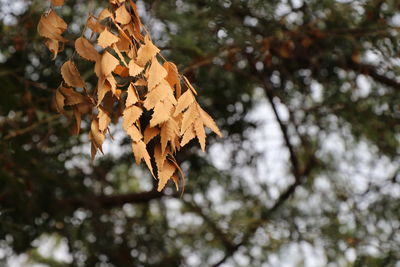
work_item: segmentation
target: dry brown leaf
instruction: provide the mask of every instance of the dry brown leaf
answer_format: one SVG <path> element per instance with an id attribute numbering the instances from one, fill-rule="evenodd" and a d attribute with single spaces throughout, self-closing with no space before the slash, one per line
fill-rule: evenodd
<path id="1" fill-rule="evenodd" d="M 59 113 L 63 113 L 64 112 L 65 98 L 63 94 L 61 93 L 59 87 L 56 91 L 55 96 L 55 104 L 56 108 Z"/>
<path id="2" fill-rule="evenodd" d="M 54 39 L 47 39 L 45 42 L 45 44 L 48 48 L 51 53 L 53 53 L 53 60 L 55 59 L 59 51 L 59 41 L 58 41 Z"/>
<path id="3" fill-rule="evenodd" d="M 163 152 L 162 152 L 160 144 L 156 144 L 154 148 L 154 157 L 156 165 L 158 170 L 160 170 L 162 169 L 167 156 L 169 152 L 168 148 Z"/>
<path id="4" fill-rule="evenodd" d="M 147 34 L 144 39 L 141 31 L 142 27 L 135 3 L 130 0 L 131 9 L 127 10 L 125 0 L 109 0 L 110 9 L 103 9 L 97 18 L 89 14 L 86 26 L 93 31 L 89 40 L 84 37 L 80 37 L 75 40 L 75 50 L 82 58 L 95 62 L 94 70 L 98 78 L 97 88 L 93 90 L 84 89 L 84 93 L 80 93 L 67 86 L 78 87 L 86 86 L 73 61 L 66 61 L 60 70 L 66 87 L 60 86 L 55 93 L 54 106 L 60 112 L 64 112 L 64 106 L 71 106 L 75 118 L 74 131 L 79 134 L 82 115 L 95 113 L 94 107 L 98 109 L 98 115 L 92 119 L 89 135 L 91 142 L 91 152 L 93 159 L 98 150 L 102 151 L 102 145 L 111 122 L 123 117 L 123 127 L 132 140 L 132 149 L 137 165 L 143 159 L 154 177 L 151 159 L 146 146 L 149 142 L 154 149 L 154 161 L 157 166 L 159 183 L 157 188 L 160 192 L 171 178 L 178 189 L 179 179 L 177 170 L 181 173 L 183 186 L 183 174 L 179 166 L 174 159 L 174 154 L 191 140 L 197 137 L 204 152 L 206 144 L 205 126 L 222 136 L 215 122 L 197 103 L 195 97 L 197 93 L 186 77 L 182 77 L 186 90 L 181 96 L 181 77 L 175 64 L 171 62 L 158 63 L 157 55 L 160 50 L 155 46 Z M 46 15 L 42 16 L 38 25 L 39 34 L 46 38 L 45 43 L 55 57 L 64 47 L 66 40 L 62 35 L 67 28 L 67 24 L 52 10 Z M 95 35 L 94 33 L 99 33 L 97 40 L 99 46 L 105 49 L 102 56 L 90 41 Z M 151 119 L 140 119 L 143 113 L 142 106 L 151 112 Z M 53 5 L 61 5 L 64 0 L 52 0 Z M 109 23 L 102 24 L 99 22 L 107 19 Z M 121 95 L 126 89 L 127 94 L 126 98 Z M 142 134 L 141 127 L 146 127 Z M 118 36 L 114 31 L 118 29 Z M 131 58 L 127 64 L 127 57 Z M 158 134 L 161 138 L 155 138 Z"/>
<path id="5" fill-rule="evenodd" d="M 144 69 L 144 67 L 142 67 L 136 64 L 134 60 L 131 60 L 129 63 L 129 75 L 134 77 L 140 74 Z"/>
<path id="6" fill-rule="evenodd" d="M 123 25 L 128 24 L 131 20 L 131 16 L 127 10 L 126 11 L 125 5 L 121 5 L 115 12 L 116 16 L 115 20 L 119 23 Z"/>
<path id="7" fill-rule="evenodd" d="M 168 74 L 164 67 L 159 63 L 156 57 L 153 57 L 152 59 L 150 68 L 148 70 L 147 74 L 148 86 L 148 90 L 150 91 L 162 81 L 167 75 Z"/>
<path id="8" fill-rule="evenodd" d="M 98 40 L 98 45 L 105 49 L 106 48 L 119 41 L 119 38 L 113 34 L 106 28 L 100 33 Z"/>
<path id="9" fill-rule="evenodd" d="M 167 99 L 164 100 L 159 102 L 155 105 L 154 110 L 151 121 L 150 122 L 150 127 L 153 127 L 166 121 L 171 117 L 172 113 L 173 104 Z"/>
<path id="10" fill-rule="evenodd" d="M 130 47 L 131 43 L 130 39 L 126 38 L 124 34 L 120 31 L 120 35 L 119 33 L 120 38 L 118 42 L 116 44 L 119 50 L 123 52 L 131 52 L 129 51 L 131 50 Z M 128 53 L 128 55 L 131 59 L 132 58 L 130 54 Z M 132 49 L 133 51 L 135 50 L 133 49 Z"/>
<path id="11" fill-rule="evenodd" d="M 78 54 L 82 57 L 88 60 L 93 61 L 97 61 L 100 59 L 100 55 L 90 42 L 85 38 L 82 36 L 75 40 L 75 48 Z"/>
<path id="12" fill-rule="evenodd" d="M 139 119 L 143 112 L 141 108 L 137 106 L 133 105 L 133 106 L 128 107 L 124 110 L 123 115 L 123 127 L 127 132 L 127 129 L 131 126 Z"/>
<path id="13" fill-rule="evenodd" d="M 88 102 L 87 101 L 87 98 L 80 93 L 77 92 L 73 90 L 73 89 L 69 87 L 65 87 L 61 86 L 59 89 L 65 98 L 65 105 L 68 106 L 75 105 Z"/>
<path id="14" fill-rule="evenodd" d="M 196 120 L 194 123 L 194 129 L 199 142 L 202 150 L 204 153 L 206 144 L 205 142 L 206 136 L 203 124 L 204 123 L 200 120 Z"/>
<path id="15" fill-rule="evenodd" d="M 76 67 L 76 66 L 73 61 L 69 60 L 64 63 L 61 68 L 61 74 L 65 82 L 69 85 L 75 87 L 79 87 L 84 88 L 85 84 L 81 77 L 79 72 Z"/>
<path id="16" fill-rule="evenodd" d="M 76 123 L 74 128 L 75 128 L 73 132 L 73 134 L 78 135 L 80 131 L 81 121 L 81 115 L 82 115 L 77 107 L 75 106 L 73 110 L 74 115 Z"/>
<path id="17" fill-rule="evenodd" d="M 143 66 L 159 53 L 160 51 L 153 43 L 150 39 L 148 35 L 146 35 L 145 40 L 145 44 L 140 47 L 137 54 L 137 63 L 138 65 Z"/>
<path id="18" fill-rule="evenodd" d="M 103 154 L 102 147 L 102 145 L 105 139 L 105 134 L 100 131 L 99 128 L 99 123 L 97 119 L 93 119 L 91 124 L 90 137 L 96 148 L 100 150 Z"/>
<path id="19" fill-rule="evenodd" d="M 139 78 L 134 84 L 134 86 L 147 86 L 147 81 L 145 79 Z"/>
<path id="20" fill-rule="evenodd" d="M 62 42 L 66 42 L 67 40 L 63 37 L 60 35 L 67 29 L 67 25 L 63 19 L 58 16 L 54 10 L 52 10 L 46 15 L 42 15 L 37 28 L 39 35 L 40 35 L 47 38 L 57 40 Z"/>
<path id="21" fill-rule="evenodd" d="M 159 179 L 158 186 L 157 190 L 160 191 L 164 188 L 168 181 L 176 171 L 176 167 L 171 163 L 168 161 L 167 160 L 164 164 L 162 169 L 158 171 L 158 177 Z"/>
<path id="22" fill-rule="evenodd" d="M 148 110 L 152 109 L 158 102 L 167 99 L 173 104 L 175 105 L 176 104 L 176 100 L 173 94 L 172 89 L 168 83 L 164 80 L 162 82 L 146 95 L 146 98 L 144 102 L 144 107 Z"/>
<path id="23" fill-rule="evenodd" d="M 165 88 L 161 86 L 158 86 L 146 95 L 146 98 L 143 103 L 145 108 L 148 110 L 150 110 L 154 108 L 157 103 L 167 98 L 168 96 L 168 89 Z"/>
<path id="24" fill-rule="evenodd" d="M 181 91 L 180 78 L 178 72 L 177 66 L 174 63 L 170 62 L 164 62 L 163 67 L 167 70 L 168 74 L 166 78 L 165 78 L 171 86 L 173 88 L 175 88 L 176 92 L 176 96 L 178 99 L 181 95 Z"/>
<path id="25" fill-rule="evenodd" d="M 160 129 L 156 127 L 150 127 L 150 125 L 148 125 L 145 130 L 144 133 L 144 143 L 146 143 L 146 144 L 150 141 L 155 137 L 160 134 Z"/>
<path id="26" fill-rule="evenodd" d="M 99 124 L 99 130 L 104 133 L 108 127 L 108 126 L 111 122 L 111 119 L 107 111 L 100 107 L 99 110 L 98 116 Z"/>
<path id="27" fill-rule="evenodd" d="M 98 20 L 100 20 L 100 21 L 105 19 L 108 18 L 113 17 L 113 16 L 109 9 L 108 8 L 104 8 L 99 14 L 98 16 Z"/>
<path id="28" fill-rule="evenodd" d="M 133 85 L 132 82 L 129 86 L 127 91 L 128 95 L 128 96 L 126 100 L 126 104 L 125 102 L 126 107 L 128 107 L 138 102 L 139 99 L 138 98 L 136 90 Z"/>
<path id="29" fill-rule="evenodd" d="M 100 70 L 101 75 L 107 76 L 111 74 L 111 73 L 116 67 L 119 63 L 119 61 L 111 54 L 107 51 L 105 51 L 101 59 L 101 72 Z"/>
<path id="30" fill-rule="evenodd" d="M 125 58 L 122 54 L 118 48 L 116 44 L 112 44 L 112 47 L 114 51 L 115 51 L 119 58 L 122 62 L 127 68 L 128 65 L 125 60 Z"/>
<path id="31" fill-rule="evenodd" d="M 199 111 L 201 119 L 205 126 L 206 126 L 210 129 L 220 137 L 222 137 L 222 134 L 219 129 L 215 122 L 208 113 L 206 113 L 198 104 L 197 107 Z"/>
<path id="32" fill-rule="evenodd" d="M 182 123 L 181 128 L 181 134 L 183 134 L 195 121 L 197 119 L 200 117 L 199 111 L 197 109 L 197 103 L 192 103 L 189 107 L 188 109 L 183 115 Z"/>
<path id="33" fill-rule="evenodd" d="M 98 82 L 97 89 L 97 99 L 98 105 L 100 105 L 103 99 L 108 92 L 111 91 L 111 86 L 109 82 L 104 78 L 100 78 Z"/>
<path id="34" fill-rule="evenodd" d="M 171 178 L 173 181 L 175 185 L 176 190 L 178 191 L 179 189 L 179 178 L 177 174 L 174 174 Z"/>
<path id="35" fill-rule="evenodd" d="M 146 144 L 142 141 L 134 142 L 133 140 L 132 145 L 132 151 L 133 151 L 137 166 L 138 165 L 139 165 L 142 159 L 144 160 L 147 166 L 151 172 L 154 177 L 150 157 L 146 148 Z"/>
<path id="36" fill-rule="evenodd" d="M 126 67 L 120 65 L 116 65 L 118 66 L 114 69 L 114 73 L 124 78 L 128 77 L 129 75 L 129 69 Z"/>
<path id="37" fill-rule="evenodd" d="M 191 125 L 185 132 L 183 135 L 182 139 L 180 144 L 182 145 L 180 146 L 185 146 L 185 145 L 190 142 L 189 141 L 196 137 L 196 133 L 195 133 L 193 125 Z"/>
<path id="38" fill-rule="evenodd" d="M 168 121 L 162 124 L 161 129 L 160 135 L 161 137 L 161 150 L 163 154 L 165 150 L 169 141 L 174 141 L 175 138 L 179 137 L 179 127 L 177 123 L 173 120 L 168 120 Z"/>
<path id="39" fill-rule="evenodd" d="M 99 23 L 99 21 L 95 18 L 91 14 L 87 20 L 86 24 L 88 28 L 90 28 L 93 32 L 100 33 L 105 29 L 105 26 Z"/>
<path id="40" fill-rule="evenodd" d="M 60 6 L 64 5 L 64 0 L 51 0 L 51 4 L 54 6 Z"/>
<path id="41" fill-rule="evenodd" d="M 126 129 L 127 134 L 130 136 L 133 141 L 137 142 L 141 140 L 142 140 L 143 137 L 141 133 L 135 125 L 131 125 L 128 129 Z"/>
<path id="42" fill-rule="evenodd" d="M 191 91 L 192 90 L 186 90 L 186 92 L 182 94 L 180 98 L 178 99 L 176 108 L 174 114 L 174 116 L 176 116 L 183 111 L 189 107 L 195 100 L 195 99 Z"/>

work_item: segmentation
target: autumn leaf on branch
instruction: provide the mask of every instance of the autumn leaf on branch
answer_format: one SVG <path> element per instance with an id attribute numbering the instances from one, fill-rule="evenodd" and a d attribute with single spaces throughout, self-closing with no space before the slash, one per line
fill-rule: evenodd
<path id="1" fill-rule="evenodd" d="M 91 143 L 91 154 L 93 159 L 98 151 L 102 152 L 102 146 L 105 140 L 109 125 L 119 117 L 123 117 L 123 129 L 131 140 L 132 151 L 137 164 L 144 162 L 154 177 L 158 179 L 158 191 L 162 190 L 170 179 L 179 187 L 179 174 L 183 182 L 183 174 L 174 157 L 176 153 L 192 139 L 197 138 L 204 152 L 206 145 L 206 126 L 221 137 L 222 135 L 215 122 L 200 106 L 196 100 L 197 92 L 186 77 L 180 75 L 175 64 L 167 61 L 160 55 L 160 50 L 153 42 L 142 25 L 134 2 L 110 0 L 110 8 L 103 9 L 97 17 L 89 14 L 85 29 L 90 32 L 88 40 L 83 34 L 73 42 L 76 53 L 75 58 L 71 58 L 63 64 L 60 70 L 63 82 L 55 93 L 54 104 L 58 112 L 68 115 L 67 109 L 71 110 L 75 120 L 75 133 L 79 133 L 81 119 L 84 114 L 91 118 L 89 136 Z M 39 20 L 38 31 L 45 40 L 46 45 L 55 57 L 63 49 L 59 47 L 68 41 L 62 35 L 68 25 L 56 14 L 55 10 L 51 9 Z M 97 85 L 93 90 L 87 87 L 79 71 L 79 57 L 93 63 L 93 70 L 97 78 Z M 64 1 L 53 1 L 52 6 L 62 6 Z M 144 113 L 151 115 L 150 120 L 141 120 Z M 112 108 L 116 105 L 121 109 L 117 112 Z M 147 145 L 152 142 L 152 149 Z"/>

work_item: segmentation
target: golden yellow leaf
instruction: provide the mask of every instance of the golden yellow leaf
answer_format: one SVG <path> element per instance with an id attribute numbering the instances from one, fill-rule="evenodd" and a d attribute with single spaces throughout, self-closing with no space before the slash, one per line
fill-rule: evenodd
<path id="1" fill-rule="evenodd" d="M 131 125 L 128 129 L 126 129 L 127 134 L 130 136 L 133 141 L 137 142 L 141 140 L 142 140 L 143 137 L 141 133 L 135 125 Z"/>
<path id="2" fill-rule="evenodd" d="M 195 100 L 195 99 L 191 91 L 192 90 L 186 90 L 186 92 L 182 94 L 179 98 L 177 102 L 177 105 L 174 114 L 174 116 L 176 116 L 183 111 L 189 107 Z"/>
<path id="3" fill-rule="evenodd" d="M 82 89 L 85 85 L 85 84 L 80 75 L 80 74 L 75 65 L 71 60 L 69 60 L 64 63 L 61 68 L 61 74 L 64 80 L 68 85 L 76 87 L 81 87 Z"/>
<path id="4" fill-rule="evenodd" d="M 98 40 L 98 45 L 102 47 L 102 48 L 106 48 L 119 41 L 119 38 L 113 34 L 106 28 L 100 33 Z"/>
<path id="5" fill-rule="evenodd" d="M 90 42 L 85 38 L 82 36 L 75 40 L 75 48 L 77 52 L 82 58 L 92 61 L 97 61 L 100 59 L 100 55 Z"/>
<path id="6" fill-rule="evenodd" d="M 159 178 L 158 186 L 157 190 L 160 191 L 164 188 L 168 181 L 176 171 L 176 167 L 171 163 L 168 161 L 167 160 L 164 164 L 162 169 L 158 171 L 158 180 Z"/>
<path id="7" fill-rule="evenodd" d="M 196 120 L 194 123 L 194 129 L 202 150 L 203 152 L 205 151 L 205 147 L 206 143 L 205 142 L 206 136 L 203 124 L 204 123 L 200 120 Z"/>
<path id="8" fill-rule="evenodd" d="M 133 85 L 132 82 L 129 86 L 127 91 L 128 95 L 128 96 L 126 100 L 126 104 L 125 102 L 126 107 L 128 107 L 138 102 L 139 99 L 138 98 L 136 90 Z"/>
<path id="9" fill-rule="evenodd" d="M 137 54 L 137 64 L 141 66 L 143 66 L 154 57 L 157 56 L 155 55 L 161 51 L 153 44 L 148 35 L 146 35 L 145 40 L 145 44 L 140 47 Z"/>
<path id="10" fill-rule="evenodd" d="M 167 99 L 163 100 L 165 101 L 161 101 L 156 104 L 154 108 L 154 112 L 153 113 L 152 118 L 150 121 L 150 127 L 154 127 L 154 126 L 162 123 L 166 121 L 170 118 L 172 114 L 171 113 L 173 106 L 171 102 Z"/>
<path id="11" fill-rule="evenodd" d="M 153 176 L 154 176 L 152 167 L 150 157 L 146 148 L 146 144 L 142 141 L 134 142 L 133 140 L 132 145 L 132 149 L 135 159 L 137 165 L 139 165 L 141 161 L 143 158 L 147 166 L 151 172 Z"/>
<path id="12" fill-rule="evenodd" d="M 148 125 L 145 130 L 144 133 L 144 143 L 146 143 L 146 144 L 156 136 L 160 134 L 160 129 L 157 127 L 150 127 L 150 125 Z"/>
<path id="13" fill-rule="evenodd" d="M 125 5 L 121 5 L 115 12 L 116 16 L 115 20 L 119 23 L 123 25 L 128 24 L 131 20 L 131 16 L 128 12 L 125 7 Z"/>
<path id="14" fill-rule="evenodd" d="M 152 59 L 150 68 L 148 70 L 147 76 L 148 86 L 148 90 L 150 91 L 162 81 L 167 75 L 168 74 L 164 67 L 159 63 L 156 57 L 153 57 Z"/>
<path id="15" fill-rule="evenodd" d="M 128 107 L 124 110 L 123 115 L 123 127 L 127 132 L 127 129 L 131 126 L 139 119 L 142 114 L 142 109 L 139 107 L 134 105 L 129 107 Z"/>
<path id="16" fill-rule="evenodd" d="M 136 64 L 134 60 L 131 60 L 129 63 L 129 75 L 134 77 L 135 76 L 139 75 L 144 69 L 144 68 Z"/>
<path id="17" fill-rule="evenodd" d="M 99 130 L 104 133 L 111 121 L 111 119 L 108 113 L 104 109 L 100 107 L 99 110 L 98 116 L 99 124 Z"/>

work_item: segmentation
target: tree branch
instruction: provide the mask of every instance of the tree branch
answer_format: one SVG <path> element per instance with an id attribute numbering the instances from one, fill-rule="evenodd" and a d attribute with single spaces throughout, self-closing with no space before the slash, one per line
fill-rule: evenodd
<path id="1" fill-rule="evenodd" d="M 400 83 L 395 80 L 389 78 L 384 75 L 378 73 L 375 66 L 367 64 L 357 63 L 353 61 L 349 61 L 345 66 L 357 72 L 362 74 L 367 75 L 373 78 L 377 81 L 383 84 L 396 89 L 400 89 Z"/>

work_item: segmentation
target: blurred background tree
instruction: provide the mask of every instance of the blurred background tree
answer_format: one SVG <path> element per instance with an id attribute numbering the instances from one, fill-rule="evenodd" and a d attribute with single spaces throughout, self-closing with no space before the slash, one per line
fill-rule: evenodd
<path id="1" fill-rule="evenodd" d="M 183 197 L 170 185 L 161 193 L 156 193 L 150 174 L 135 165 L 128 142 L 117 125 L 111 129 L 115 139 L 104 144 L 105 154 L 91 163 L 86 123 L 80 136 L 71 136 L 69 129 L 74 122 L 57 114 L 52 104 L 52 97 L 61 80 L 58 69 L 71 54 L 72 40 L 54 62 L 35 30 L 41 14 L 50 6 L 46 1 L 1 1 L 0 6 L 0 83 L 2 95 L 0 99 L 0 260 L 7 266 L 131 266 L 400 266 L 400 202 L 399 153 L 400 113 L 399 50 L 400 2 L 396 0 L 248 0 L 215 0 L 137 1 L 140 13 L 154 40 L 163 50 L 164 56 L 175 62 L 201 92 L 199 101 L 216 120 L 225 136 L 222 140 L 209 135 L 207 153 L 202 153 L 195 141 L 177 156 L 187 176 Z M 67 1 L 65 6 L 56 10 L 70 25 L 66 37 L 73 40 L 81 33 L 89 10 L 97 14 L 107 1 Z M 92 75 L 88 70 L 84 75 L 90 83 Z"/>

